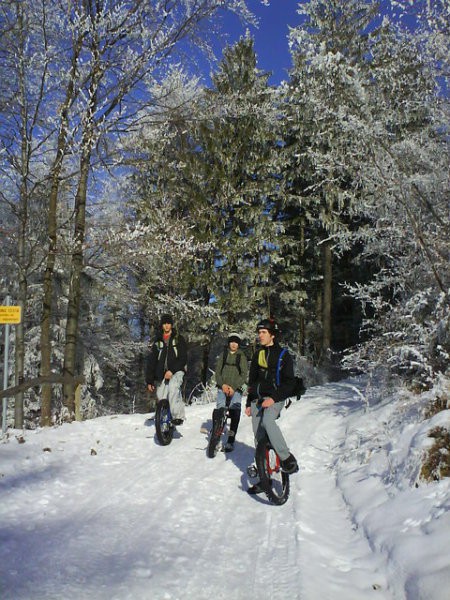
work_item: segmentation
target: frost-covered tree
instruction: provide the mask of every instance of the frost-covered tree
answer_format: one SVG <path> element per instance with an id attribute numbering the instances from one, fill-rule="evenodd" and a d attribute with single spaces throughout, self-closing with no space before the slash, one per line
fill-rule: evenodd
<path id="1" fill-rule="evenodd" d="M 302 281 L 305 292 L 300 321 L 300 344 L 313 352 L 317 359 L 331 347 L 333 278 L 332 265 L 338 253 L 335 237 L 340 228 L 348 225 L 350 206 L 359 192 L 353 174 L 353 166 L 361 157 L 358 140 L 361 134 L 360 124 L 364 103 L 364 65 L 369 45 L 369 30 L 377 13 L 377 3 L 354 0 L 346 3 L 340 0 L 316 1 L 298 5 L 303 24 L 291 31 L 290 38 L 293 61 L 290 80 L 283 88 L 284 161 L 284 187 L 287 212 L 296 220 L 297 233 L 290 225 L 290 232 L 298 241 L 298 256 L 291 255 L 292 271 L 300 263 L 300 273 L 293 279 Z"/>
<path id="2" fill-rule="evenodd" d="M 200 176 L 202 185 L 195 188 L 196 209 L 202 216 L 201 225 L 205 238 L 213 241 L 214 251 L 210 257 L 210 262 L 204 265 L 209 289 L 226 326 L 253 327 L 255 314 L 268 314 L 273 270 L 277 254 L 278 235 L 282 230 L 273 219 L 274 207 L 278 192 L 275 127 L 276 117 L 273 100 L 273 91 L 267 84 L 268 75 L 258 70 L 252 37 L 244 36 L 234 46 L 226 48 L 218 69 L 212 76 L 212 88 L 206 90 L 201 104 L 202 115 L 194 134 L 195 152 L 191 153 L 190 173 Z"/>
<path id="3" fill-rule="evenodd" d="M 48 205 L 46 200 L 50 193 L 48 143 L 55 125 L 50 118 L 59 101 L 58 91 L 49 82 L 57 69 L 61 67 L 58 54 L 54 49 L 55 40 L 58 36 L 57 18 L 47 20 L 49 5 L 8 0 L 1 5 L 0 34 L 1 38 L 0 63 L 3 101 L 0 107 L 2 151 L 1 155 L 2 186 L 1 201 L 14 219 L 14 226 L 9 237 L 15 246 L 11 253 L 14 274 L 8 290 L 22 308 L 22 321 L 15 329 L 15 373 L 16 383 L 21 382 L 33 367 L 26 356 L 25 347 L 36 334 L 36 327 L 40 319 L 36 311 L 40 294 L 38 285 L 40 268 L 45 258 L 45 221 Z M 23 422 L 23 394 L 19 393 L 15 400 L 15 422 L 19 428 Z"/>
<path id="4" fill-rule="evenodd" d="M 444 7 L 438 3 L 428 10 L 423 2 L 424 14 L 413 31 L 385 19 L 372 47 L 371 74 L 373 82 L 367 104 L 371 119 L 365 128 L 367 159 L 361 164 L 360 177 L 363 201 L 358 207 L 359 214 L 371 225 L 357 229 L 354 238 L 363 244 L 361 260 L 369 259 L 378 269 L 370 284 L 354 288 L 353 292 L 367 309 L 368 316 L 374 311 L 377 318 L 366 319 L 365 326 L 371 334 L 370 342 L 355 355 L 366 365 L 389 364 L 392 370 L 425 386 L 442 369 L 450 350 L 449 325 L 449 283 L 448 258 L 450 254 L 450 225 L 448 205 L 449 185 L 448 98 L 441 94 L 442 85 L 447 88 L 448 77 L 442 57 L 448 55 L 448 21 L 441 19 Z"/>
<path id="5" fill-rule="evenodd" d="M 88 2 L 81 3 L 69 26 L 77 32 L 81 29 L 85 34 L 82 47 L 83 59 L 83 94 L 77 111 L 80 119 L 78 180 L 74 201 L 74 230 L 64 358 L 64 373 L 74 375 L 76 368 L 76 351 L 78 339 L 78 326 L 81 296 L 81 275 L 83 267 L 83 247 L 85 235 L 88 182 L 95 149 L 104 136 L 110 135 L 130 126 L 135 121 L 135 111 L 141 106 L 158 101 L 151 94 L 152 87 L 148 85 L 168 63 L 168 59 L 182 41 L 203 41 L 196 36 L 199 23 L 211 17 L 217 9 L 223 7 L 223 3 L 216 0 L 200 0 L 180 1 L 172 3 L 143 1 L 135 5 Z M 69 384 L 65 386 L 66 403 L 70 415 L 73 411 L 73 386 Z M 228 8 L 245 13 L 245 2 L 231 2 Z"/>
<path id="6" fill-rule="evenodd" d="M 127 213 L 133 216 L 135 224 L 132 228 L 137 237 L 128 245 L 135 250 L 127 263 L 128 282 L 133 294 L 141 344 L 138 367 L 142 381 L 143 356 L 146 350 L 145 340 L 152 339 L 161 314 L 170 311 L 191 342 L 200 342 L 205 324 L 217 320 L 211 317 L 215 312 L 208 302 L 203 301 L 199 285 L 192 285 L 192 274 L 210 250 L 211 244 L 200 240 L 195 232 L 196 224 L 184 214 L 179 202 L 182 176 L 178 165 L 183 163 L 183 149 L 186 145 L 186 125 L 190 118 L 192 106 L 199 94 L 198 80 L 188 76 L 179 69 L 173 67 L 162 82 L 155 84 L 154 96 L 160 98 L 159 103 L 145 113 L 138 128 L 126 140 L 129 155 L 128 160 L 133 166 L 133 173 L 122 187 L 127 198 Z"/>
<path id="7" fill-rule="evenodd" d="M 140 208 L 146 224 L 156 208 L 165 209 L 175 224 L 184 222 L 197 246 L 195 257 L 183 265 L 170 261 L 169 275 L 173 267 L 177 276 L 172 293 L 176 296 L 182 295 L 203 307 L 201 319 L 190 318 L 190 338 L 200 342 L 203 348 L 202 379 L 206 378 L 210 345 L 215 333 L 237 327 L 244 332 L 253 332 L 255 314 L 266 314 L 272 280 L 274 257 L 278 254 L 277 237 L 280 229 L 273 219 L 274 198 L 277 193 L 277 181 L 274 160 L 276 149 L 274 133 L 275 114 L 272 101 L 273 91 L 267 85 L 268 76 L 257 69 L 253 41 L 248 35 L 231 47 L 227 47 L 217 70 L 212 76 L 212 87 L 201 92 L 184 86 L 184 95 L 164 94 L 167 102 L 172 96 L 171 111 L 167 120 L 149 125 L 145 145 L 146 160 L 141 167 L 141 182 L 146 184 Z M 161 290 L 155 288 L 157 297 L 161 298 Z M 205 317 L 205 309 L 214 311 Z M 173 84 L 167 88 L 172 90 L 177 87 Z"/>
<path id="8" fill-rule="evenodd" d="M 178 110 L 172 113 L 170 120 L 160 126 L 162 135 L 147 148 L 148 160 L 144 173 L 153 205 L 156 197 L 163 198 L 173 217 L 182 217 L 190 224 L 194 238 L 204 250 L 178 281 L 178 290 L 184 289 L 205 307 L 213 306 L 219 318 L 212 323 L 207 321 L 197 324 L 197 330 L 204 331 L 206 345 L 211 332 L 237 326 L 245 329 L 247 322 L 254 321 L 254 315 L 267 312 L 268 290 L 271 286 L 272 257 L 277 254 L 277 235 L 279 228 L 272 218 L 274 201 L 278 189 L 274 160 L 276 149 L 274 133 L 275 114 L 272 101 L 273 91 L 267 86 L 267 75 L 257 70 L 252 38 L 245 36 L 233 46 L 226 48 L 218 69 L 212 76 L 212 87 L 196 97 L 189 113 Z"/>
<path id="9" fill-rule="evenodd" d="M 445 61 L 436 58 L 444 55 L 444 7 L 421 2 L 421 20 L 413 32 L 402 26 L 401 13 L 394 19 L 377 16 L 376 3 L 330 1 L 303 5 L 301 12 L 308 17 L 306 24 L 291 33 L 295 64 L 287 102 L 290 118 L 296 125 L 303 144 L 296 155 L 307 176 L 300 199 L 311 194 L 316 202 L 312 206 L 326 231 L 337 255 L 351 248 L 357 249 L 358 263 L 365 268 L 370 283 L 349 285 L 350 294 L 361 302 L 368 318 L 364 324 L 364 333 L 371 340 L 354 355 L 355 363 L 364 368 L 379 363 L 390 365 L 398 372 L 430 376 L 432 371 L 430 345 L 439 346 L 436 332 L 448 329 L 448 320 L 443 317 L 448 296 L 448 190 L 448 156 L 447 125 L 448 101 L 439 93 Z M 423 307 L 411 317 L 411 306 Z"/>
<path id="10" fill-rule="evenodd" d="M 38 4 L 9 0 L 2 4 L 5 25 L 3 41 L 20 30 L 18 16 L 24 17 L 21 42 L 24 52 L 19 60 L 14 60 L 20 53 L 4 53 L 12 60 L 4 68 L 13 66 L 14 75 L 23 67 L 29 76 L 24 81 L 23 95 L 31 107 L 30 114 L 40 126 L 28 130 L 26 140 L 33 149 L 39 148 L 43 163 L 42 178 L 46 183 L 47 254 L 43 280 L 44 284 L 41 335 L 41 373 L 46 376 L 52 368 L 52 339 L 56 323 L 60 317 L 55 310 L 56 281 L 59 277 L 60 229 L 65 224 L 58 219 L 62 198 L 68 198 L 74 214 L 64 226 L 71 225 L 70 244 L 65 247 L 71 258 L 67 272 L 67 308 L 63 372 L 72 375 L 78 370 L 79 323 L 82 304 L 84 257 L 87 226 L 86 210 L 97 193 L 99 183 L 107 178 L 109 169 L 120 162 L 121 154 L 120 136 L 135 125 L 143 113 L 142 108 L 157 103 L 158 99 L 152 96 L 151 89 L 177 54 L 178 60 L 185 60 L 192 41 L 196 51 L 208 50 L 208 40 L 218 32 L 214 18 L 218 10 L 231 10 L 245 19 L 253 19 L 244 0 L 231 0 L 225 7 L 221 0 L 178 0 L 171 2 L 143 0 L 133 3 L 80 1 L 65 3 L 47 0 Z M 11 107 L 20 106 L 18 77 L 2 77 L 2 83 L 16 103 L 3 102 L 2 106 L 10 123 L 15 123 Z M 41 418 L 44 425 L 50 422 L 51 396 L 50 387 L 44 386 Z M 73 413 L 73 386 L 66 385 L 65 394 L 69 418 Z"/>

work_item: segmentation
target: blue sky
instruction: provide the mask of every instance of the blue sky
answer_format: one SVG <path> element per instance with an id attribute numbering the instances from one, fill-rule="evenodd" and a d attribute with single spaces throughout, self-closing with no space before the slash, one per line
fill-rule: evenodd
<path id="1" fill-rule="evenodd" d="M 216 49 L 218 61 L 221 59 L 221 49 L 226 43 L 233 44 L 248 28 L 255 40 L 255 49 L 258 60 L 258 68 L 273 73 L 268 82 L 273 85 L 277 85 L 283 80 L 288 80 L 288 70 L 291 66 L 291 59 L 289 51 L 287 38 L 289 30 L 288 26 L 294 27 L 300 24 L 301 18 L 297 11 L 300 0 L 270 0 L 269 6 L 264 6 L 260 0 L 248 0 L 248 6 L 258 18 L 260 22 L 258 29 L 252 26 L 243 26 L 236 17 L 228 12 L 223 19 L 223 31 L 227 36 L 226 42 L 222 37 L 219 42 L 220 46 Z M 380 0 L 380 10 L 382 14 L 388 14 L 394 19 L 398 18 L 397 11 L 392 9 L 390 0 Z M 410 16 L 403 19 L 403 23 L 411 27 L 415 27 L 415 19 Z"/>
<path id="2" fill-rule="evenodd" d="M 258 60 L 258 68 L 274 73 L 268 83 L 275 85 L 288 78 L 287 70 L 292 66 L 288 46 L 288 26 L 297 26 L 300 22 L 300 17 L 297 13 L 298 0 L 271 0 L 270 6 L 264 6 L 260 0 L 249 0 L 248 4 L 250 8 L 257 16 L 260 21 L 258 29 L 254 27 L 248 27 L 255 40 L 255 49 Z M 238 40 L 245 32 L 245 28 L 240 23 L 238 19 L 230 15 L 224 19 L 224 29 L 229 35 L 228 43 L 231 44 Z"/>

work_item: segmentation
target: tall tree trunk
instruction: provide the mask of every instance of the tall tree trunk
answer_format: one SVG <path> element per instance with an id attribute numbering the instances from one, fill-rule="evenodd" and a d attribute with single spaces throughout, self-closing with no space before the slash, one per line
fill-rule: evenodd
<path id="1" fill-rule="evenodd" d="M 82 140 L 78 186 L 75 198 L 74 214 L 75 218 L 74 238 L 70 274 L 69 296 L 68 300 L 64 354 L 63 375 L 75 376 L 81 300 L 81 277 L 83 269 L 84 249 L 86 226 L 86 209 L 88 182 L 90 170 L 90 164 L 96 129 L 95 112 L 97 105 L 97 91 L 103 73 L 100 62 L 99 40 L 94 34 L 92 47 L 93 57 L 92 76 L 89 88 L 89 100 L 85 114 Z M 75 416 L 75 387 L 72 382 L 63 386 L 64 404 L 67 409 L 69 420 L 73 420 Z"/>
<path id="2" fill-rule="evenodd" d="M 18 304 L 21 308 L 21 321 L 15 328 L 15 386 L 23 383 L 25 350 L 24 339 L 24 320 L 26 312 L 28 288 L 27 283 L 27 262 L 25 241 L 27 236 L 28 220 L 28 183 L 29 161 L 29 147 L 27 131 L 28 112 L 25 85 L 25 71 L 24 67 L 25 45 L 23 6 L 17 5 L 17 18 L 19 29 L 20 42 L 19 73 L 19 87 L 21 122 L 21 150 L 20 175 L 21 179 L 20 190 L 20 207 L 18 213 L 19 220 L 18 227 L 18 248 L 17 255 L 18 277 Z M 17 429 L 23 428 L 24 412 L 23 398 L 25 393 L 21 391 L 15 395 L 14 416 L 14 424 Z"/>
<path id="3" fill-rule="evenodd" d="M 85 237 L 86 219 L 86 204 L 88 179 L 90 168 L 90 149 L 82 153 L 80 169 L 80 177 L 75 200 L 75 220 L 74 243 L 71 265 L 65 341 L 63 375 L 74 376 L 76 371 L 76 360 L 79 322 L 81 301 L 81 277 L 83 269 L 83 249 Z M 73 420 L 75 416 L 75 388 L 72 382 L 64 385 L 64 403 L 67 409 L 69 420 Z"/>
<path id="4" fill-rule="evenodd" d="M 316 292 L 316 306 L 315 311 L 316 321 L 320 326 L 320 332 L 315 330 L 313 332 L 313 337 L 314 357 L 316 364 L 320 364 L 322 357 L 323 321 L 323 287 L 324 283 L 322 281 L 322 286 L 318 286 Z"/>
<path id="5" fill-rule="evenodd" d="M 332 294 L 332 256 L 331 241 L 324 241 L 322 248 L 323 272 L 323 294 L 322 317 L 322 348 L 325 355 L 326 355 L 331 346 L 331 316 Z"/>
<path id="6" fill-rule="evenodd" d="M 299 315 L 298 342 L 298 350 L 300 355 L 304 356 L 305 352 L 306 336 L 306 331 L 304 310 L 304 303 L 302 302 L 301 312 Z M 300 244 L 300 262 L 302 265 L 302 270 L 304 269 L 303 262 L 305 250 L 305 218 L 301 216 L 300 223 L 300 230 L 299 234 Z"/>
<path id="7" fill-rule="evenodd" d="M 27 231 L 28 213 L 28 195 L 26 187 L 26 178 L 24 178 L 22 183 L 21 198 L 21 206 L 19 226 L 18 247 L 18 304 L 21 308 L 21 321 L 16 325 L 15 332 L 15 385 L 22 384 L 24 377 L 25 350 L 24 331 L 25 333 L 24 320 L 26 315 L 28 291 L 27 270 L 25 251 L 25 239 Z M 24 392 L 20 391 L 15 396 L 14 420 L 15 428 L 19 429 L 23 428 L 24 414 Z"/>
<path id="8" fill-rule="evenodd" d="M 69 78 L 65 101 L 61 109 L 60 127 L 57 144 L 55 159 L 50 172 L 50 193 L 48 209 L 48 222 L 47 227 L 49 244 L 43 282 L 43 302 L 40 339 L 41 359 L 41 367 L 40 372 L 41 376 L 48 376 L 51 372 L 51 329 L 53 298 L 53 279 L 57 250 L 57 207 L 60 183 L 60 177 L 67 145 L 68 119 L 69 109 L 76 93 L 75 82 L 77 71 L 77 63 L 82 44 L 81 34 L 74 46 L 74 52 L 72 58 L 71 76 Z M 51 384 L 42 384 L 41 413 L 41 426 L 51 426 L 51 407 L 52 401 Z"/>
<path id="9" fill-rule="evenodd" d="M 40 346 L 41 352 L 41 363 L 40 376 L 48 376 L 51 372 L 51 331 L 53 296 L 53 279 L 57 250 L 57 208 L 59 189 L 59 178 L 62 168 L 62 159 L 64 155 L 66 136 L 66 127 L 61 127 L 58 143 L 56 163 L 52 167 L 50 196 L 48 210 L 48 235 L 49 245 L 43 283 L 43 304 L 41 324 Z M 41 426 L 51 426 L 51 411 L 52 399 L 51 384 L 42 384 L 41 413 Z"/>
<path id="10" fill-rule="evenodd" d="M 209 332 L 206 337 L 205 343 L 202 347 L 201 369 L 200 376 L 202 382 L 205 386 L 207 384 L 209 372 L 208 373 L 209 366 L 209 362 L 211 350 L 211 336 Z M 207 307 L 211 299 L 211 294 L 206 285 L 205 287 L 204 285 L 202 294 L 203 296 L 203 303 Z"/>

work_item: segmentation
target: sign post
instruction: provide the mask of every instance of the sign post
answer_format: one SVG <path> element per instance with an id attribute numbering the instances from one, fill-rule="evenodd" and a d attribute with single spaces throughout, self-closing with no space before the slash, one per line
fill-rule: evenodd
<path id="1" fill-rule="evenodd" d="M 5 325 L 4 363 L 3 384 L 3 389 L 7 389 L 8 385 L 9 349 L 9 343 L 10 325 L 20 323 L 21 319 L 21 306 L 10 306 L 10 299 L 8 295 L 6 298 L 6 305 L 0 306 L 0 324 Z M 6 433 L 7 417 L 7 398 L 4 396 L 2 404 L 2 433 Z"/>

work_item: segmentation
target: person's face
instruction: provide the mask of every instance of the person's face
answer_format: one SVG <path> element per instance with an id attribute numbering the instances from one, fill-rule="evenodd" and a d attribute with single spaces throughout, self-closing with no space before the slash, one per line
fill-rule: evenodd
<path id="1" fill-rule="evenodd" d="M 229 343 L 229 347 L 231 352 L 236 352 L 239 347 L 239 344 L 237 342 L 233 341 L 232 341 L 230 342 Z"/>
<path id="2" fill-rule="evenodd" d="M 266 329 L 259 329 L 258 332 L 258 336 L 260 344 L 264 346 L 269 346 L 273 344 L 274 337 L 275 336 Z"/>
<path id="3" fill-rule="evenodd" d="M 165 334 L 171 333 L 172 329 L 172 324 L 168 323 L 163 323 L 162 327 Z"/>

